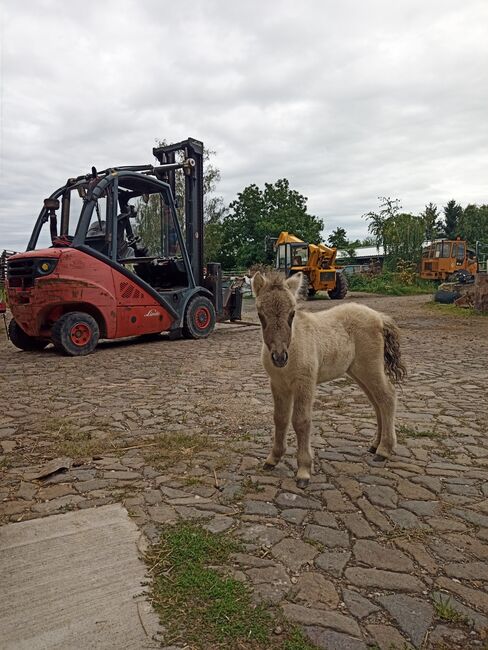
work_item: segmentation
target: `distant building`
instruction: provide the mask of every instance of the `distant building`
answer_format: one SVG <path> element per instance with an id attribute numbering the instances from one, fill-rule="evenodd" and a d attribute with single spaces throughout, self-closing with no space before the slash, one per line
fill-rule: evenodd
<path id="1" fill-rule="evenodd" d="M 345 273 L 358 273 L 368 271 L 373 264 L 382 267 L 385 255 L 383 247 L 369 246 L 365 247 L 358 247 L 354 249 L 355 254 L 352 260 L 346 251 L 339 250 L 336 258 L 339 265 L 343 264 L 347 260 L 345 267 Z"/>

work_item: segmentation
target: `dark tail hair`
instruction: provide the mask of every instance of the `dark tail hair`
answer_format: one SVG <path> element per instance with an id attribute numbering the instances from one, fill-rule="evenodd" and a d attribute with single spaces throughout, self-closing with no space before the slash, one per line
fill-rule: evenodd
<path id="1" fill-rule="evenodd" d="M 399 330 L 395 323 L 387 317 L 383 322 L 384 354 L 385 372 L 393 383 L 399 383 L 404 380 L 407 373 L 406 368 L 401 360 L 401 356 Z"/>

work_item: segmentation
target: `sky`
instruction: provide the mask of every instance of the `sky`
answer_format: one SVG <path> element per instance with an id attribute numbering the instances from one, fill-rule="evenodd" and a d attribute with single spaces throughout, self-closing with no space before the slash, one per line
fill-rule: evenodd
<path id="1" fill-rule="evenodd" d="M 82 3 L 57 0 L 0 0 L 0 249 L 24 250 L 43 199 L 73 176 L 114 165 L 152 163 L 152 148 L 158 138 L 173 142 L 192 136 L 216 152 L 213 162 L 222 171 L 218 191 L 228 204 L 245 186 L 288 178 L 290 185 L 308 198 L 309 211 L 325 221 L 324 239 L 336 226 L 344 227 L 351 239 L 368 235 L 363 213 L 377 208 L 379 196 L 399 197 L 405 211 L 419 213 L 430 200 L 441 207 L 454 197 L 460 204 L 488 202 L 488 37 L 488 2 L 484 0 L 293 0 L 193 0 L 189 2 L 163 2 L 159 0 L 86 0 Z"/>

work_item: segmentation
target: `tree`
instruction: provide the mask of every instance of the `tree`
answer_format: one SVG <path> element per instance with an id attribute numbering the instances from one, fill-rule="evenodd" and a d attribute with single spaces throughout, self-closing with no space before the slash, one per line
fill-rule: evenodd
<path id="1" fill-rule="evenodd" d="M 214 258 L 219 244 L 222 217 L 225 213 L 225 208 L 222 197 L 215 194 L 216 189 L 221 177 L 220 171 L 212 162 L 215 151 L 208 149 L 204 149 L 203 187 L 204 215 L 204 223 L 205 261 L 209 261 Z M 140 202 L 138 206 L 138 213 L 136 218 L 137 232 L 152 254 L 161 254 L 161 211 L 160 200 L 157 195 L 152 195 L 147 204 Z M 175 198 L 177 202 L 177 213 L 181 228 L 184 232 L 185 223 L 184 210 L 184 202 L 185 188 L 184 173 L 178 169 L 175 173 Z M 163 146 L 167 144 L 166 140 L 156 139 L 156 146 Z"/>
<path id="2" fill-rule="evenodd" d="M 374 237 L 370 236 L 368 236 L 359 241 L 358 247 L 359 246 L 366 247 L 370 247 L 375 245 L 375 241 Z"/>
<path id="3" fill-rule="evenodd" d="M 328 239 L 329 245 L 335 248 L 340 249 L 346 248 L 349 243 L 347 236 L 346 230 L 338 226 L 331 234 Z"/>
<path id="4" fill-rule="evenodd" d="M 425 206 L 424 212 L 419 215 L 423 218 L 425 226 L 425 241 L 431 241 L 437 238 L 442 232 L 442 224 L 439 218 L 440 214 L 436 205 L 431 202 Z"/>
<path id="5" fill-rule="evenodd" d="M 319 242 L 324 222 L 307 212 L 307 198 L 290 188 L 288 179 L 280 179 L 273 184 L 266 183 L 263 190 L 254 184 L 247 186 L 229 206 L 229 213 L 222 218 L 222 228 L 221 251 L 218 259 L 225 268 L 246 268 L 256 263 L 271 263 L 273 253 L 265 247 L 266 238 L 277 237 L 282 230 L 292 233 L 305 241 Z"/>
<path id="6" fill-rule="evenodd" d="M 392 199 L 389 197 L 378 197 L 379 202 L 381 200 L 379 212 L 370 211 L 362 216 L 369 221 L 368 230 L 373 237 L 377 250 L 381 247 L 385 248 L 385 240 L 384 236 L 385 224 L 387 220 L 396 216 L 401 210 L 400 199 Z"/>
<path id="7" fill-rule="evenodd" d="M 463 213 L 462 207 L 452 198 L 443 209 L 444 215 L 444 225 L 443 223 L 444 236 L 449 239 L 455 239 L 458 234 L 458 223 L 459 223 Z"/>
<path id="8" fill-rule="evenodd" d="M 398 263 L 401 261 L 416 264 L 420 261 L 422 246 L 424 240 L 425 230 L 425 223 L 423 218 L 406 213 L 402 213 L 393 215 L 385 220 L 383 231 L 385 258 L 386 265 L 392 270 L 397 270 Z"/>
<path id="9" fill-rule="evenodd" d="M 488 243 L 488 205 L 483 205 L 479 206 L 472 204 L 465 207 L 458 223 L 458 233 L 462 238 L 467 240 L 470 245 L 474 247 L 477 241 Z"/>

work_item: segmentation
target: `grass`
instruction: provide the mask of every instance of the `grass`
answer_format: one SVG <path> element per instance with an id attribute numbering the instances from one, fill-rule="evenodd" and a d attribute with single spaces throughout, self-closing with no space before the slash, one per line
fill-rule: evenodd
<path id="1" fill-rule="evenodd" d="M 425 438 L 434 439 L 442 438 L 442 434 L 436 431 L 426 430 L 421 430 L 404 425 L 400 425 L 398 429 L 399 438 L 403 437 L 403 438 L 407 437 L 419 439 Z"/>
<path id="2" fill-rule="evenodd" d="M 95 435 L 97 431 L 83 431 L 73 422 L 67 418 L 58 418 L 52 417 L 45 420 L 40 426 L 42 433 L 48 437 L 54 444 L 56 453 L 74 458 L 83 458 L 101 454 L 109 449 L 113 451 L 115 448 L 113 444 L 114 433 L 109 432 L 97 432 L 101 435 Z"/>
<path id="3" fill-rule="evenodd" d="M 316 292 L 313 296 L 307 296 L 307 300 L 310 301 L 326 301 L 330 300 L 330 298 L 326 292 Z"/>
<path id="4" fill-rule="evenodd" d="M 438 314 L 449 316 L 450 315 L 461 318 L 482 317 L 488 317 L 488 312 L 480 312 L 471 307 L 467 308 L 459 307 L 453 304 L 444 304 L 433 302 L 423 305 L 424 308 L 429 310 Z"/>
<path id="5" fill-rule="evenodd" d="M 179 432 L 160 434 L 154 438 L 154 444 L 145 455 L 146 460 L 157 467 L 165 467 L 169 464 L 181 460 L 192 460 L 195 454 L 204 451 L 215 449 L 215 444 L 205 435 L 195 435 Z"/>
<path id="6" fill-rule="evenodd" d="M 459 612 L 452 606 L 450 597 L 448 596 L 444 600 L 440 594 L 432 598 L 435 611 L 438 618 L 444 621 L 455 623 L 468 624 L 468 618 L 463 614 Z"/>
<path id="7" fill-rule="evenodd" d="M 412 284 L 404 284 L 399 278 L 398 274 L 385 271 L 378 275 L 356 274 L 348 275 L 349 290 L 399 296 L 404 295 L 413 295 L 434 293 L 436 285 L 434 283 L 416 278 Z"/>
<path id="8" fill-rule="evenodd" d="M 230 554 L 239 550 L 240 544 L 224 534 L 212 534 L 196 524 L 185 522 L 164 530 L 158 543 L 149 549 L 146 559 L 152 579 L 149 593 L 151 601 L 167 631 L 166 645 L 183 640 L 197 650 L 233 648 L 244 650 L 314 650 L 315 646 L 309 643 L 298 628 L 282 625 L 283 633 L 278 636 L 273 632 L 277 625 L 277 613 L 265 605 L 255 605 L 252 600 L 252 591 L 246 584 L 228 575 L 224 568 L 229 559 Z"/>

